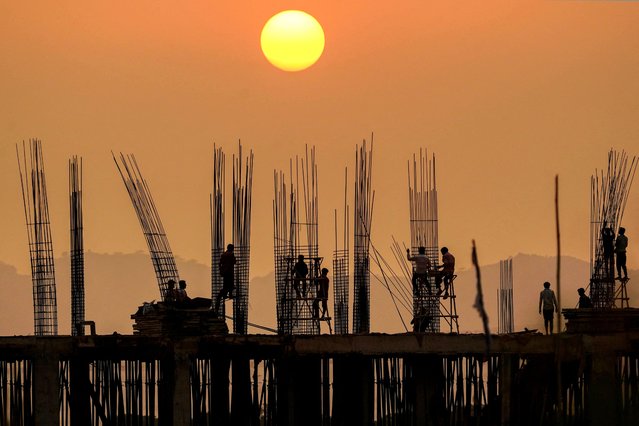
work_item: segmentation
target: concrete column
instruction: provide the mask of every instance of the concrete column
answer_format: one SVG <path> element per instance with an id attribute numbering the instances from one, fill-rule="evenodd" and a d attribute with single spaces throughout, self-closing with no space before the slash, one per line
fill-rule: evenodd
<path id="1" fill-rule="evenodd" d="M 621 419 L 620 415 L 621 409 L 619 405 L 620 397 L 620 379 L 616 372 L 616 356 L 612 353 L 593 353 L 591 358 L 590 367 L 590 376 L 587 399 L 588 403 L 587 407 L 589 412 L 588 418 L 591 425 L 606 425 L 621 424 Z"/>
<path id="2" fill-rule="evenodd" d="M 374 370 L 372 360 L 366 357 L 353 355 L 333 358 L 333 425 L 368 425 L 373 424 L 374 408 Z"/>
<path id="3" fill-rule="evenodd" d="M 91 403 L 90 391 L 91 385 L 89 377 L 89 363 L 85 360 L 77 358 L 70 360 L 69 368 L 70 378 L 70 414 L 71 426 L 82 426 L 89 425 L 91 421 L 90 413 Z"/>
<path id="4" fill-rule="evenodd" d="M 442 358 L 438 356 L 423 356 L 419 357 L 412 357 L 405 360 L 412 374 L 409 387 L 412 391 L 410 394 L 413 403 L 414 411 L 414 420 L 415 424 L 434 425 L 443 424 L 443 418 L 444 396 L 443 392 L 444 380 L 443 373 Z"/>
<path id="5" fill-rule="evenodd" d="M 232 380 L 231 419 L 231 424 L 235 426 L 251 425 L 252 405 L 250 360 L 248 358 L 239 356 L 232 359 L 231 369 Z"/>
<path id="6" fill-rule="evenodd" d="M 191 419 L 191 400 L 190 377 L 190 360 L 187 354 L 176 350 L 174 357 L 174 376 L 173 399 L 173 425 L 190 425 Z"/>
<path id="7" fill-rule="evenodd" d="M 277 367 L 278 417 L 278 425 L 286 425 L 290 426 L 301 425 L 321 425 L 322 418 L 321 383 L 321 359 L 317 357 L 301 357 L 291 356 L 279 360 Z"/>
<path id="8" fill-rule="evenodd" d="M 33 398 L 34 420 L 35 426 L 58 426 L 59 424 L 59 365 L 59 360 L 45 350 L 33 360 Z"/>
<path id="9" fill-rule="evenodd" d="M 225 426 L 229 424 L 229 379 L 230 359 L 221 356 L 213 359 L 211 368 L 212 378 L 211 388 L 212 398 L 212 404 L 209 415 L 216 419 L 216 425 Z"/>
<path id="10" fill-rule="evenodd" d="M 514 376 L 518 366 L 518 356 L 505 354 L 501 355 L 499 377 L 499 393 L 501 400 L 501 426 L 510 426 L 512 423 L 512 411 L 513 397 L 512 399 L 513 387 L 512 385 Z"/>

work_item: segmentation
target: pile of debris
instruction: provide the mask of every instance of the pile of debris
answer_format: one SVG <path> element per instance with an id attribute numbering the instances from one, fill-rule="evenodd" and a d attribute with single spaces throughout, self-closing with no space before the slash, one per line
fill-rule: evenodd
<path id="1" fill-rule="evenodd" d="M 218 318 L 208 306 L 170 304 L 165 302 L 151 303 L 145 303 L 130 317 L 134 320 L 133 329 L 135 334 L 151 336 L 167 336 L 171 337 L 186 336 L 219 335 L 228 334 L 228 328 L 224 318 Z"/>

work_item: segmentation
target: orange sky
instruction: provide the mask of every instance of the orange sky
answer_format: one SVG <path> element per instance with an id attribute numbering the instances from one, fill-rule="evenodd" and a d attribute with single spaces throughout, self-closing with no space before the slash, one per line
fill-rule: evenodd
<path id="1" fill-rule="evenodd" d="M 563 253 L 588 259 L 589 179 L 595 168 L 604 167 L 609 147 L 639 153 L 639 3 L 585 1 L 458 1 L 346 2 L 324 1 L 197 1 L 3 2 L 0 6 L 0 199 L 2 206 L 0 260 L 28 271 L 28 253 L 14 144 L 32 136 L 43 139 L 55 252 L 68 251 L 67 159 L 74 154 L 84 157 L 85 247 L 95 252 L 130 252 L 147 249 L 134 213 L 110 155 L 110 150 L 135 154 L 151 189 L 175 254 L 209 263 L 209 204 L 213 142 L 223 146 L 230 157 L 239 137 L 255 154 L 252 273 L 264 274 L 272 268 L 272 170 L 288 167 L 289 157 L 302 153 L 305 144 L 316 145 L 319 159 L 321 253 L 330 258 L 333 247 L 333 209 L 341 206 L 344 166 L 353 166 L 355 144 L 375 133 L 373 243 L 380 248 L 389 246 L 392 236 L 408 242 L 407 159 L 422 146 L 437 154 L 441 243 L 449 247 L 462 267 L 469 267 L 471 239 L 476 239 L 482 262 L 494 262 L 517 253 L 554 254 L 553 176 L 560 174 Z M 260 28 L 276 11 L 299 8 L 314 15 L 325 29 L 325 53 L 315 66 L 298 74 L 276 70 L 264 59 L 259 46 Z M 639 182 L 635 182 L 624 220 L 630 240 L 628 265 L 639 264 Z"/>

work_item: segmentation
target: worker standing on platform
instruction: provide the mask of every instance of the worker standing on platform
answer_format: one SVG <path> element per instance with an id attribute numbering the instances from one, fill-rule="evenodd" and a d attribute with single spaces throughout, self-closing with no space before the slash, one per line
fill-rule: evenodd
<path id="1" fill-rule="evenodd" d="M 223 286 L 216 297 L 215 308 L 215 313 L 219 312 L 219 307 L 221 299 L 228 295 L 228 299 L 234 297 L 232 293 L 234 289 L 234 267 L 236 263 L 236 259 L 234 255 L 234 244 L 227 244 L 227 250 L 220 256 L 219 263 L 219 271 L 223 281 Z"/>
<path id="2" fill-rule="evenodd" d="M 543 282 L 544 290 L 541 291 L 539 301 L 539 313 L 542 314 L 542 306 L 543 308 L 543 316 L 544 320 L 545 334 L 553 334 L 554 313 L 558 311 L 558 305 L 556 297 L 554 293 L 550 288 L 550 282 Z"/>
<path id="3" fill-rule="evenodd" d="M 441 274 L 443 279 L 444 287 L 444 292 L 443 299 L 448 298 L 449 294 L 448 292 L 449 286 L 453 280 L 454 276 L 455 264 L 455 260 L 454 256 L 450 253 L 447 247 L 442 247 L 440 251 L 441 251 L 442 255 L 442 264 L 438 267 L 442 269 Z M 439 282 L 438 285 L 439 288 L 438 293 L 438 297 L 442 292 Z"/>
<path id="4" fill-rule="evenodd" d="M 326 268 L 322 268 L 321 272 L 321 276 L 317 280 L 317 291 L 315 300 L 313 302 L 313 307 L 314 317 L 319 320 L 319 305 L 321 301 L 322 307 L 322 313 L 321 317 L 322 319 L 328 316 L 328 307 L 327 303 L 329 290 L 329 280 L 327 276 L 329 270 Z"/>
<path id="5" fill-rule="evenodd" d="M 300 299 L 302 296 L 302 294 L 306 295 L 306 278 L 309 272 L 308 267 L 304 260 L 304 255 L 300 254 L 298 257 L 298 260 L 293 269 L 293 287 L 296 293 L 297 298 Z M 302 282 L 302 293 L 300 293 L 299 286 L 300 282 Z"/>
<path id="6" fill-rule="evenodd" d="M 421 246 L 418 249 L 418 254 L 414 256 L 410 256 L 410 249 L 407 249 L 407 259 L 415 264 L 412 277 L 413 294 L 419 298 L 420 293 L 419 290 L 418 279 L 421 279 L 423 284 L 425 285 L 430 296 L 432 293 L 428 279 L 428 275 L 431 270 L 431 263 L 425 252 L 425 247 Z"/>
<path id="7" fill-rule="evenodd" d="M 628 239 L 625 233 L 625 228 L 621 227 L 619 229 L 618 235 L 615 241 L 615 253 L 617 257 L 616 265 L 618 274 L 617 279 L 621 281 L 622 279 L 621 274 L 622 269 L 624 273 L 624 280 L 628 279 L 626 264 L 626 251 L 628 243 Z"/>

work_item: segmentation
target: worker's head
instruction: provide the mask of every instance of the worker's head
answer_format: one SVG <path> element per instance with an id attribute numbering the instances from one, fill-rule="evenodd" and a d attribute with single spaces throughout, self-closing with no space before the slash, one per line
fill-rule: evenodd
<path id="1" fill-rule="evenodd" d="M 583 288 L 579 288 L 577 291 L 580 296 L 583 296 L 585 293 L 585 289 Z"/>
<path id="2" fill-rule="evenodd" d="M 167 285 L 169 289 L 173 289 L 175 286 L 175 281 L 173 279 L 169 279 L 167 282 Z"/>
<path id="3" fill-rule="evenodd" d="M 548 282 L 544 282 L 543 286 L 547 289 L 550 288 L 550 283 Z"/>
<path id="4" fill-rule="evenodd" d="M 329 271 L 327 268 L 322 268 L 321 273 L 323 277 L 327 276 L 327 275 Z"/>
<path id="5" fill-rule="evenodd" d="M 425 254 L 425 247 L 421 246 L 418 249 L 418 253 L 421 254 Z"/>
<path id="6" fill-rule="evenodd" d="M 234 245 L 232 244 L 228 244 L 227 246 L 227 250 L 229 251 L 233 251 L 234 249 Z"/>
<path id="7" fill-rule="evenodd" d="M 185 280 L 179 280 L 179 288 L 182 289 L 186 288 L 187 285 Z"/>
<path id="8" fill-rule="evenodd" d="M 448 248 L 446 247 L 442 247 L 440 251 L 441 251 L 442 254 L 446 254 L 448 252 Z"/>
<path id="9" fill-rule="evenodd" d="M 619 229 L 619 233 L 620 235 L 624 235 L 625 231 L 625 228 L 621 227 Z"/>
<path id="10" fill-rule="evenodd" d="M 304 259 L 304 255 L 302 254 L 301 254 L 298 256 L 298 260 L 301 261 L 305 260 Z"/>

